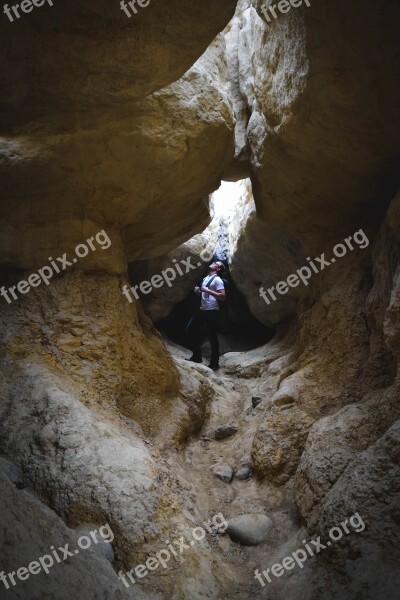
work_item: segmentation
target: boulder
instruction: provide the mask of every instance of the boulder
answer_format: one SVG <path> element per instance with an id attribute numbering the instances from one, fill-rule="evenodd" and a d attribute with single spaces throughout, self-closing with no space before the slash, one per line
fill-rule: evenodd
<path id="1" fill-rule="evenodd" d="M 226 530 L 232 540 L 246 546 L 256 546 L 266 541 L 270 530 L 273 524 L 272 520 L 268 516 L 257 514 L 245 514 L 228 520 L 228 526 Z"/>

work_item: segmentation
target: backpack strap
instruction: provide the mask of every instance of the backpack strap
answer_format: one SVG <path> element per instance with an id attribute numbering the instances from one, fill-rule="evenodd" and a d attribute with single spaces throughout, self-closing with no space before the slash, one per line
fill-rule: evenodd
<path id="1" fill-rule="evenodd" d="M 208 282 L 208 284 L 209 286 L 218 275 L 215 275 L 211 277 Z M 199 286 L 200 288 L 203 284 L 204 286 L 204 281 L 206 280 L 208 276 L 205 277 L 200 281 Z"/>
<path id="2" fill-rule="evenodd" d="M 219 276 L 218 275 L 217 273 L 216 275 L 212 276 L 210 280 L 208 282 L 207 287 L 211 285 L 215 278 Z"/>

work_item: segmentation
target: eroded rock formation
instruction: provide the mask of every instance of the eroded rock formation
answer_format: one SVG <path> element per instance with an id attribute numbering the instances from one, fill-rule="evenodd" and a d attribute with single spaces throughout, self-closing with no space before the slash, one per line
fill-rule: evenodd
<path id="1" fill-rule="evenodd" d="M 268 260 L 271 271 L 286 279 L 288 274 L 286 256 L 299 265 L 304 264 L 305 257 L 318 255 L 357 229 L 369 218 L 382 216 L 396 189 L 395 168 L 398 155 L 398 88 L 392 73 L 398 66 L 395 25 L 399 17 L 399 6 L 395 3 L 366 4 L 360 0 L 350 5 L 344 1 L 336 2 L 334 7 L 325 1 L 291 10 L 268 24 L 259 7 L 266 2 L 242 0 L 228 35 L 228 46 L 236 45 L 237 53 L 228 52 L 228 59 L 237 61 L 234 88 L 248 108 L 241 111 L 242 118 L 241 131 L 246 128 L 247 150 L 252 170 L 253 191 L 259 217 L 266 222 L 270 230 L 263 254 Z M 287 302 L 281 302 L 282 312 L 276 315 L 276 306 L 270 306 L 272 320 L 278 321 L 287 316 Z M 235 150 L 239 158 L 243 153 L 243 133 Z"/>
<path id="2" fill-rule="evenodd" d="M 52 280 L 9 304 L 1 297 L 0 450 L 10 463 L 2 463 L 1 487 L 2 525 L 2 568 L 8 573 L 43 554 L 50 545 L 76 540 L 76 529 L 109 523 L 115 535 L 113 565 L 93 549 L 68 571 L 61 569 L 11 590 L 14 597 L 40 599 L 45 592 L 61 599 L 88 593 L 97 597 L 206 599 L 265 597 L 265 591 L 253 577 L 254 567 L 265 568 L 299 548 L 306 537 L 328 538 L 329 530 L 357 511 L 366 525 L 289 575 L 275 580 L 268 589 L 278 599 L 380 600 L 397 594 L 399 462 L 398 458 L 400 198 L 393 193 L 398 130 L 396 88 L 398 3 L 320 2 L 289 11 L 267 26 L 260 1 L 241 0 L 231 23 L 235 1 L 153 3 L 133 21 L 105 2 L 48 6 L 12 23 L 0 22 L 7 52 L 3 53 L 2 138 L 0 142 L 0 174 L 2 182 L 0 257 L 2 285 L 11 286 L 104 228 L 112 246 L 94 251 Z M 120 290 L 128 282 L 127 265 L 147 258 L 142 277 L 157 274 L 166 261 L 213 245 L 218 231 L 187 242 L 209 224 L 207 195 L 218 187 L 222 175 L 231 180 L 251 175 L 255 206 L 248 190 L 232 214 L 229 237 L 231 272 L 254 314 L 264 323 L 276 325 L 279 331 L 270 344 L 250 352 L 225 355 L 221 374 L 213 374 L 203 365 L 186 364 L 184 350 L 165 344 L 138 302 L 129 303 Z M 214 532 L 193 543 L 183 559 L 127 589 L 115 573 L 137 565 L 218 512 L 230 520 L 244 514 L 264 515 L 273 522 L 265 542 L 253 548 L 239 548 L 226 536 Z M 303 287 L 269 305 L 259 297 L 259 286 L 274 284 L 363 226 L 369 247 L 355 249 Z M 245 466 L 249 477 L 222 481 L 211 474 L 223 465 L 232 473 Z M 238 426 L 235 435 L 215 442 L 211 433 L 229 421 Z M 165 313 L 170 301 L 161 296 L 151 309 L 153 318 Z M 194 283 L 195 272 L 174 293 L 175 302 Z M 262 399 L 253 407 L 252 395 Z"/>

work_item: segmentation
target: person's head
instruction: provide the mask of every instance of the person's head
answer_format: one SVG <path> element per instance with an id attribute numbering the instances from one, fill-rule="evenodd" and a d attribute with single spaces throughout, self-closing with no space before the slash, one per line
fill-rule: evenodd
<path id="1" fill-rule="evenodd" d="M 216 272 L 220 275 L 222 275 L 225 271 L 225 267 L 222 261 L 214 261 L 209 267 L 209 269 Z"/>

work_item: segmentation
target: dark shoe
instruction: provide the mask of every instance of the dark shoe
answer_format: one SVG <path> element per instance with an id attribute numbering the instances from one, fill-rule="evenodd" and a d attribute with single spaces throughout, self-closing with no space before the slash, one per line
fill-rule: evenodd
<path id="1" fill-rule="evenodd" d="M 184 360 L 186 360 L 192 362 L 198 363 L 202 363 L 202 359 L 200 356 L 200 358 L 193 356 L 191 357 Z"/>
<path id="2" fill-rule="evenodd" d="M 220 367 L 218 363 L 211 363 L 207 366 L 210 368 L 214 371 L 217 371 Z"/>

